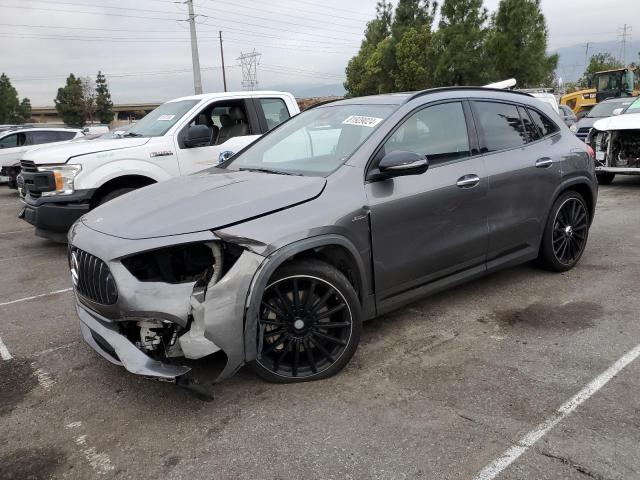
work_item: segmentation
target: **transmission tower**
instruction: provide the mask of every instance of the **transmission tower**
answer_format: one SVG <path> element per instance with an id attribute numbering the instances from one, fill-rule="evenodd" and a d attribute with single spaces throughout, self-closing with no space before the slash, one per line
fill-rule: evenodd
<path id="1" fill-rule="evenodd" d="M 257 71 L 257 66 L 259 65 L 261 54 L 255 51 L 255 48 L 252 52 L 246 53 L 241 52 L 241 54 L 237 59 L 242 71 L 242 86 L 244 90 L 256 90 L 258 86 Z"/>
<path id="2" fill-rule="evenodd" d="M 621 45 L 620 50 L 620 60 L 623 65 L 626 66 L 626 55 L 627 43 L 631 38 L 632 26 L 625 24 L 619 29 L 619 33 L 618 37 L 622 40 L 620 40 Z"/>

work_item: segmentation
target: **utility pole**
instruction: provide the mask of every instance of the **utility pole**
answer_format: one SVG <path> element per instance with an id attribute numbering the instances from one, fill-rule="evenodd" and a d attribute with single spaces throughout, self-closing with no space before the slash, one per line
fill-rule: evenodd
<path id="1" fill-rule="evenodd" d="M 193 5 L 193 0 L 185 0 L 188 6 L 189 16 L 188 20 L 190 28 L 191 42 L 194 84 L 195 94 L 203 94 L 200 66 L 196 32 L 195 21 L 195 17 Z"/>
<path id="2" fill-rule="evenodd" d="M 584 71 L 586 71 L 589 63 L 588 55 L 590 44 L 590 42 L 587 42 L 585 48 L 585 66 Z"/>
<path id="3" fill-rule="evenodd" d="M 621 39 L 621 56 L 620 60 L 623 65 L 626 66 L 626 51 L 627 41 L 630 40 L 631 35 L 632 27 L 633 26 L 625 24 L 620 30 L 621 33 L 618 35 Z"/>
<path id="4" fill-rule="evenodd" d="M 222 31 L 219 31 L 220 52 L 221 52 L 222 73 L 223 79 L 224 92 L 227 92 L 226 76 L 225 69 L 224 57 L 223 46 L 222 35 Z"/>

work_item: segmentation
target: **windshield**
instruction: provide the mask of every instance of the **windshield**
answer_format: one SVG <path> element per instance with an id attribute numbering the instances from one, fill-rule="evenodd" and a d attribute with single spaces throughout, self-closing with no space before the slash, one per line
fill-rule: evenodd
<path id="1" fill-rule="evenodd" d="M 267 170 L 276 173 L 285 173 L 318 176 L 328 175 L 348 159 L 354 152 L 397 107 L 389 105 L 329 105 L 308 110 L 294 117 L 232 159 L 226 168 L 242 170 Z"/>
<path id="2" fill-rule="evenodd" d="M 640 113 L 640 98 L 638 98 L 629 105 L 624 112 L 626 114 L 633 114 Z"/>
<path id="3" fill-rule="evenodd" d="M 605 102 L 598 104 L 591 109 L 587 116 L 591 118 L 600 118 L 609 117 L 613 115 L 613 111 L 619 108 L 626 108 L 632 101 L 628 100 L 623 102 Z"/>
<path id="4" fill-rule="evenodd" d="M 200 101 L 197 100 L 185 100 L 181 101 L 175 101 L 164 103 L 131 126 L 123 136 L 150 137 L 162 136 L 184 115 Z"/>

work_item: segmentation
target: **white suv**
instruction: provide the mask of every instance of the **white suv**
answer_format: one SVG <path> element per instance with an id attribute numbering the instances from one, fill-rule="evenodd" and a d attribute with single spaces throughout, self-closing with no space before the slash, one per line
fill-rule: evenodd
<path id="1" fill-rule="evenodd" d="M 126 130 L 109 138 L 101 138 L 84 142 L 73 142 L 28 152 L 21 161 L 22 173 L 18 179 L 19 189 L 26 205 L 19 217 L 36 227 L 36 234 L 57 241 L 66 241 L 66 233 L 75 220 L 93 208 L 134 189 L 182 175 L 187 175 L 217 165 L 250 144 L 260 136 L 299 112 L 298 104 L 290 93 L 263 91 L 218 93 L 183 97 L 165 103 Z"/>
<path id="2" fill-rule="evenodd" d="M 45 127 L 32 127 L 14 126 L 0 131 L 0 180 L 8 182 L 10 188 L 16 188 L 16 178 L 20 170 L 20 160 L 23 154 L 29 150 L 48 143 L 67 141 L 75 138 L 84 136 L 83 131 L 78 129 Z"/>

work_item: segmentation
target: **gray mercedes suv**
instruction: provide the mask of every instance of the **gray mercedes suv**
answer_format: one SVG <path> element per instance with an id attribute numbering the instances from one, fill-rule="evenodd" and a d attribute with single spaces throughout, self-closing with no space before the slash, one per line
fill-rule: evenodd
<path id="1" fill-rule="evenodd" d="M 74 224 L 69 234 L 69 259 L 81 329 L 85 340 L 103 357 L 135 374 L 191 385 L 194 381 L 193 361 L 217 353 L 225 365 L 214 379 L 219 382 L 247 364 L 269 382 L 313 381 L 335 374 L 347 364 L 358 346 L 362 322 L 427 295 L 496 270 L 536 259 L 543 268 L 558 272 L 574 268 L 584 251 L 597 197 L 593 155 L 566 127 L 549 107 L 527 94 L 479 88 L 443 88 L 408 94 L 395 94 L 348 99 L 316 106 L 290 119 L 218 167 L 134 191 L 88 213 Z"/>

